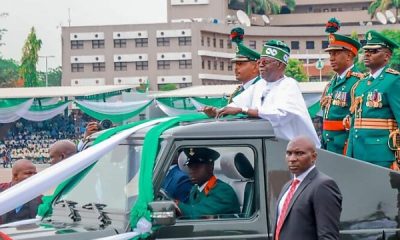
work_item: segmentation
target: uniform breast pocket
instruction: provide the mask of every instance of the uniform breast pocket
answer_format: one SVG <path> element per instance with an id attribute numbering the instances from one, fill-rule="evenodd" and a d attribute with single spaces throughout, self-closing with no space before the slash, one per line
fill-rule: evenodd
<path id="1" fill-rule="evenodd" d="M 387 146 L 388 135 L 383 137 L 368 137 L 364 139 L 364 149 L 360 150 L 364 153 L 361 155 L 365 155 L 360 159 L 364 159 L 369 161 L 370 162 L 375 162 L 388 161 L 393 160 L 393 153 Z"/>

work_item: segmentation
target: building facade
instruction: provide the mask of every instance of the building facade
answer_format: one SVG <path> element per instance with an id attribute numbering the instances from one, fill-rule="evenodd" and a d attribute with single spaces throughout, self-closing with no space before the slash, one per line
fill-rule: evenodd
<path id="1" fill-rule="evenodd" d="M 336 17 L 342 21 L 341 34 L 349 35 L 354 31 L 361 37 L 371 28 L 378 30 L 390 28 L 399 30 L 400 24 L 381 25 L 376 19 L 371 19 L 367 12 L 371 0 L 328 0 L 324 1 L 308 0 L 298 0 L 296 9 L 291 13 L 267 16 L 260 14 L 250 14 L 249 19 L 251 26 L 243 26 L 236 16 L 236 12 L 243 7 L 244 0 L 229 1 L 225 0 L 167 0 L 168 23 L 95 26 L 62 27 L 62 61 L 63 75 L 62 86 L 129 84 L 150 84 L 150 90 L 160 90 L 167 84 L 174 84 L 179 88 L 196 85 L 232 84 L 236 82 L 230 60 L 234 56 L 235 48 L 229 40 L 229 34 L 232 27 L 241 26 L 245 29 L 245 44 L 260 52 L 264 42 L 270 39 L 279 39 L 285 41 L 292 49 L 291 57 L 302 60 L 311 80 L 319 80 L 320 71 L 315 68 L 315 63 L 319 58 L 326 63 L 321 73 L 323 80 L 328 80 L 330 71 L 328 56 L 323 50 L 328 43 L 324 25 L 329 18 Z M 287 11 L 282 7 L 282 12 Z"/>

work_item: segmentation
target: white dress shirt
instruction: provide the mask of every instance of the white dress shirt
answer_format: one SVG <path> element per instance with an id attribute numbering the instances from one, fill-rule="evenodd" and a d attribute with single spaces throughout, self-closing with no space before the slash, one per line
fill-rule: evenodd
<path id="1" fill-rule="evenodd" d="M 315 143 L 316 147 L 320 148 L 320 142 L 314 127 L 297 81 L 292 78 L 284 76 L 284 77 L 274 82 L 267 82 L 263 79 L 252 85 L 245 91 L 234 98 L 232 103 L 227 106 L 243 108 L 247 107 L 250 109 L 257 109 L 259 117 L 270 121 L 274 129 L 276 137 L 289 140 L 301 135 L 308 136 Z"/>
<path id="2" fill-rule="evenodd" d="M 295 191 L 296 193 L 296 189 L 297 190 L 301 183 L 306 177 L 315 167 L 315 165 L 312 165 L 310 168 L 298 176 L 294 176 L 294 181 L 295 179 L 299 180 L 299 182 L 296 187 Z M 289 192 L 290 188 L 290 185 L 289 187 L 282 197 L 278 205 L 278 212 L 277 215 L 279 220 L 279 215 L 281 211 L 286 198 Z"/>

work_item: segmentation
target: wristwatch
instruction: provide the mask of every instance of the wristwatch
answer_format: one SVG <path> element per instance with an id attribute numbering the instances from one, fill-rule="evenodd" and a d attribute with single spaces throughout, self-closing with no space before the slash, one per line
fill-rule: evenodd
<path id="1" fill-rule="evenodd" d="M 242 107 L 241 112 L 245 114 L 247 114 L 249 110 L 249 108 L 247 107 Z"/>

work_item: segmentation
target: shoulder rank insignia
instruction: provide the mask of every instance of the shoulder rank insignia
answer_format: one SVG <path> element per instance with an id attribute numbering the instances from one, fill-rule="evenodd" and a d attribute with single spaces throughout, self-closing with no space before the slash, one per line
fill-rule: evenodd
<path id="1" fill-rule="evenodd" d="M 385 72 L 390 73 L 396 75 L 400 75 L 400 72 L 391 68 L 387 68 Z"/>
<path id="2" fill-rule="evenodd" d="M 365 75 L 363 73 L 357 72 L 351 72 L 351 76 L 353 76 L 357 78 L 361 79 L 365 78 Z"/>

